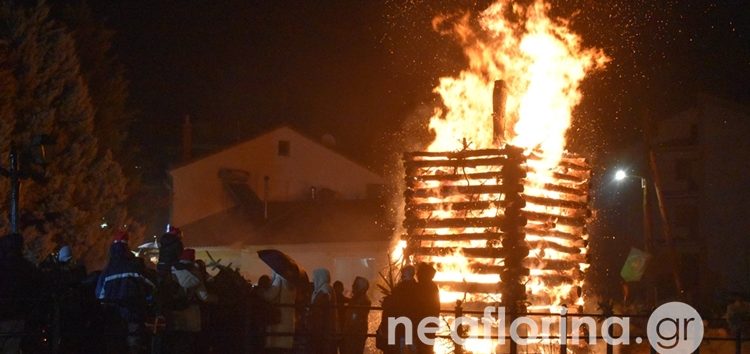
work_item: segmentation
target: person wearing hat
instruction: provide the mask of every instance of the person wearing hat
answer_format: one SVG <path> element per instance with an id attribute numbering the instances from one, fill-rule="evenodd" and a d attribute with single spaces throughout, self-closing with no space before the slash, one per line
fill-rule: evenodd
<path id="1" fill-rule="evenodd" d="M 171 272 L 172 267 L 179 262 L 184 248 L 182 240 L 182 235 L 181 230 L 171 225 L 167 227 L 167 231 L 163 234 L 159 240 L 159 259 L 157 265 L 157 270 L 163 275 Z"/>
<path id="2" fill-rule="evenodd" d="M 96 295 L 99 300 L 106 308 L 112 310 L 127 326 L 127 346 L 132 353 L 138 353 L 144 351 L 142 337 L 146 316 L 147 298 L 154 289 L 154 284 L 142 274 L 142 269 L 136 261 L 128 246 L 129 234 L 125 231 L 120 231 L 115 234 L 109 252 L 109 257 L 107 265 L 99 277 L 96 289 Z"/>

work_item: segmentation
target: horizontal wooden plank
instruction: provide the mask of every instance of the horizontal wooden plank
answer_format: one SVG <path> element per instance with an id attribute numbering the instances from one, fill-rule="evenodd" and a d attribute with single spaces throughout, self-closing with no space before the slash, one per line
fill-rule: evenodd
<path id="1" fill-rule="evenodd" d="M 491 294 L 496 293 L 500 293 L 502 288 L 502 283 L 480 283 L 458 282 L 453 282 L 437 281 L 436 284 L 440 289 L 450 291 L 456 292 L 477 293 L 486 293 Z"/>
<path id="2" fill-rule="evenodd" d="M 503 185 L 490 184 L 486 185 L 458 186 L 443 186 L 435 188 L 417 188 L 407 189 L 404 194 L 408 204 L 412 198 L 444 198 L 457 195 L 465 195 L 470 200 L 471 196 L 485 194 L 502 194 L 509 191 L 512 193 L 521 193 L 523 190 L 523 186 L 519 184 L 513 185 Z"/>
<path id="3" fill-rule="evenodd" d="M 564 232 L 556 230 L 550 230 L 545 228 L 530 226 L 526 226 L 525 230 L 527 234 L 532 234 L 542 236 L 550 236 L 562 238 L 574 241 L 578 240 L 582 240 L 582 236 L 578 235 Z"/>
<path id="4" fill-rule="evenodd" d="M 406 204 L 405 211 L 421 211 L 426 212 L 438 210 L 456 210 L 460 211 L 473 210 L 483 210 L 491 208 L 500 208 L 507 204 L 503 201 L 498 200 L 494 201 L 476 201 L 458 202 L 450 203 L 452 202 L 432 203 L 419 203 L 411 201 Z"/>
<path id="5" fill-rule="evenodd" d="M 563 270 L 576 269 L 579 267 L 579 263 L 585 263 L 585 257 L 578 255 L 575 259 L 563 260 L 556 259 L 554 260 L 541 260 L 534 258 L 529 258 L 525 259 L 524 264 L 527 267 L 531 269 L 556 270 Z"/>
<path id="6" fill-rule="evenodd" d="M 405 160 L 404 165 L 407 170 L 422 168 L 428 168 L 443 167 L 452 168 L 456 167 L 473 168 L 481 166 L 501 166 L 506 162 L 507 158 L 503 157 L 489 157 L 485 158 L 475 158 L 455 159 L 447 160 L 443 159 L 437 160 Z"/>
<path id="7" fill-rule="evenodd" d="M 579 209 L 584 210 L 588 208 L 588 202 L 578 201 L 561 200 L 543 197 L 532 196 L 528 195 L 524 195 L 524 199 L 525 199 L 527 203 L 531 203 L 543 206 L 558 207 L 573 209 Z"/>
<path id="8" fill-rule="evenodd" d="M 582 217 L 572 217 L 557 215 L 549 213 L 545 213 L 528 211 L 523 211 L 522 214 L 530 221 L 534 221 L 564 225 L 568 226 L 581 227 L 586 225 L 586 218 Z"/>
<path id="9" fill-rule="evenodd" d="M 468 258 L 503 258 L 505 251 L 500 248 L 461 248 L 459 253 Z M 455 254 L 459 249 L 455 247 L 416 247 L 411 250 L 415 256 L 447 256 Z"/>
<path id="10" fill-rule="evenodd" d="M 424 234 L 406 235 L 406 237 L 413 240 L 426 241 L 464 241 L 479 240 L 483 241 L 492 240 L 500 240 L 503 234 L 499 232 L 486 232 L 484 233 L 460 233 L 448 235 Z"/>
<path id="11" fill-rule="evenodd" d="M 450 182 L 470 180 L 502 180 L 502 171 L 488 171 L 490 172 L 466 173 L 440 173 L 416 175 L 409 176 L 406 178 L 407 186 L 414 186 L 421 182 L 428 181 L 445 181 Z"/>
<path id="12" fill-rule="evenodd" d="M 404 227 L 416 229 L 417 228 L 425 229 L 448 228 L 462 228 L 485 227 L 498 227 L 502 226 L 503 219 L 502 215 L 497 217 L 473 218 L 456 218 L 434 219 L 427 219 L 409 218 L 405 219 L 403 223 Z"/>
<path id="13" fill-rule="evenodd" d="M 440 152 L 417 151 L 415 152 L 405 152 L 402 158 L 410 160 L 428 157 L 436 158 L 434 157 L 451 158 L 451 159 L 460 158 L 480 156 L 507 156 L 508 151 L 504 149 L 478 149 L 474 150 L 466 150 L 451 152 L 446 151 Z"/>
<path id="14" fill-rule="evenodd" d="M 528 244 L 531 249 L 548 248 L 557 251 L 570 254 L 580 254 L 581 252 L 580 247 L 574 247 L 568 246 L 553 242 L 545 241 L 529 241 Z"/>

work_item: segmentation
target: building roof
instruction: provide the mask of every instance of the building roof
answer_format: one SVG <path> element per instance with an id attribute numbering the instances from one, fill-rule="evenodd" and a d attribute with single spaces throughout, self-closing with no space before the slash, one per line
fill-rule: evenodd
<path id="1" fill-rule="evenodd" d="M 369 171 L 370 169 L 348 154 L 333 146 L 322 143 L 319 138 L 313 136 L 287 123 L 283 123 L 264 130 L 246 139 L 216 150 L 209 153 L 194 157 L 187 161 L 180 162 L 170 165 L 168 170 L 171 171 L 190 165 L 201 160 L 220 153 L 240 146 L 248 142 L 281 129 L 286 128 L 315 143 L 333 153 L 341 156 L 355 164 Z"/>
<path id="2" fill-rule="evenodd" d="M 392 233 L 392 227 L 387 223 L 383 207 L 375 200 L 307 200 L 309 201 L 269 203 L 268 220 L 263 220 L 262 214 L 236 207 L 215 214 L 181 227 L 185 236 L 186 244 L 191 247 L 212 246 L 225 246 L 240 247 L 248 245 L 321 243 L 332 242 L 387 241 Z"/>

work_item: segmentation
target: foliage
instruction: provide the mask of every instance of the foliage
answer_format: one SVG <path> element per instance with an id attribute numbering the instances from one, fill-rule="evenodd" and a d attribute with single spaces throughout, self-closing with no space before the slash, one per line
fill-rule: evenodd
<path id="1" fill-rule="evenodd" d="M 389 296 L 392 292 L 400 278 L 400 269 L 399 265 L 403 262 L 399 260 L 394 261 L 390 252 L 387 253 L 388 264 L 385 269 L 379 272 L 380 281 L 376 284 L 378 288 L 383 295 L 383 297 Z"/>
<path id="2" fill-rule="evenodd" d="M 28 247 L 37 255 L 48 254 L 62 244 L 70 244 L 78 254 L 90 261 L 100 260 L 105 256 L 110 232 L 99 227 L 103 219 L 113 226 L 125 224 L 126 213 L 123 207 L 126 181 L 119 166 L 109 150 L 101 147 L 94 133 L 95 111 L 86 82 L 82 76 L 73 38 L 64 27 L 50 17 L 48 7 L 42 3 L 28 8 L 5 3 L 0 8 L 0 17 L 4 25 L 0 29 L 0 39 L 8 45 L 3 48 L 4 67 L 10 68 L 15 87 L 15 94 L 10 101 L 10 120 L 10 139 L 3 139 L 3 156 L 8 150 L 8 140 L 24 148 L 36 135 L 45 134 L 55 137 L 55 145 L 48 150 L 49 156 L 44 168 L 46 179 L 42 182 L 25 182 L 21 197 L 21 229 Z M 5 223 L 2 231 L 8 231 Z"/>

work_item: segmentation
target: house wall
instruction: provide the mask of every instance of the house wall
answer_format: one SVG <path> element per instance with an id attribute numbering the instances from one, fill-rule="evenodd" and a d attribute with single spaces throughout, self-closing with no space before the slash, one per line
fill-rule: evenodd
<path id="1" fill-rule="evenodd" d="M 235 203 L 225 189 L 218 175 L 220 169 L 224 168 L 245 170 L 250 174 L 249 185 L 262 200 L 264 197 L 264 175 L 269 177 L 268 201 L 290 201 L 309 198 L 311 187 L 332 189 L 339 197 L 345 199 L 357 199 L 366 198 L 368 184 L 383 184 L 382 178 L 325 146 L 302 135 L 287 127 L 282 127 L 254 139 L 237 145 L 186 165 L 171 170 L 173 188 L 172 223 L 180 226 L 233 207 Z M 279 141 L 289 141 L 289 156 L 279 156 Z"/>
<path id="2" fill-rule="evenodd" d="M 729 291 L 750 292 L 750 254 L 747 231 L 750 227 L 750 220 L 746 211 L 750 209 L 750 190 L 747 186 L 750 168 L 750 115 L 746 108 L 708 96 L 701 96 L 693 107 L 671 118 L 659 122 L 657 136 L 657 164 L 662 180 L 666 206 L 676 246 L 679 252 L 683 283 L 703 300 L 709 301 L 726 296 Z"/>

